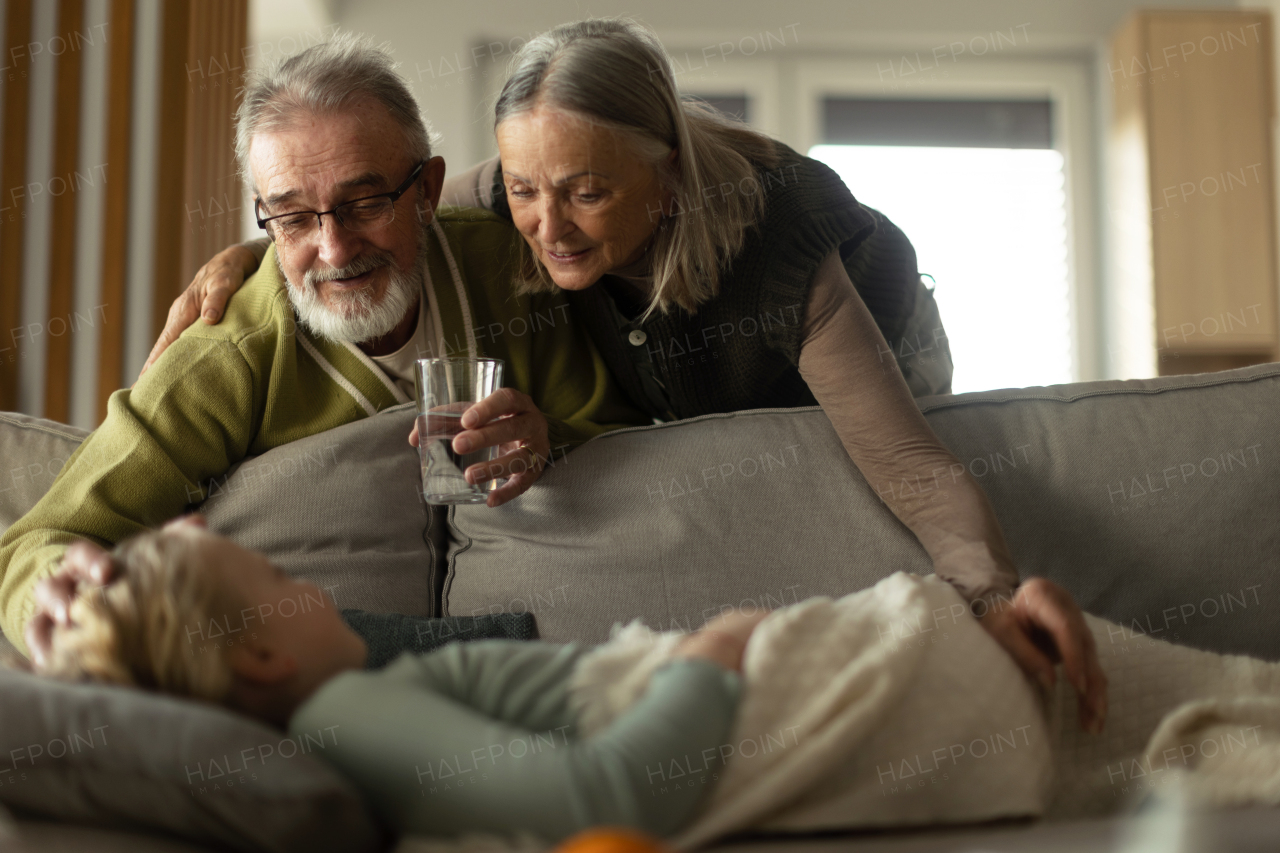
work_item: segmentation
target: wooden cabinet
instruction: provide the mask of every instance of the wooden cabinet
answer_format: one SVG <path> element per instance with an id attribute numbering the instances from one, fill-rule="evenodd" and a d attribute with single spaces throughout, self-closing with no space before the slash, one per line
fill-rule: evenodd
<path id="1" fill-rule="evenodd" d="M 1273 64 L 1270 14 L 1256 11 L 1175 12 L 1155 11 L 1133 14 L 1114 35 L 1105 75 L 1113 105 L 1107 185 L 1112 260 L 1108 334 L 1113 371 L 1127 377 L 1203 372 L 1280 359 L 1277 314 L 1276 208 L 1273 169 Z"/>

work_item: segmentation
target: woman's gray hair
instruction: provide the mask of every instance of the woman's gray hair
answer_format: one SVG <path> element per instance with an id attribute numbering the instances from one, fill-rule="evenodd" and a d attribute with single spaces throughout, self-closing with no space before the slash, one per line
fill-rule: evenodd
<path id="1" fill-rule="evenodd" d="M 495 125 L 545 104 L 623 133 L 661 174 L 664 188 L 675 197 L 671 208 L 660 210 L 661 221 L 651 249 L 654 290 L 649 310 L 667 311 L 673 303 L 691 312 L 718 293 L 722 271 L 741 248 L 747 231 L 759 221 L 765 207 L 757 169 L 776 166 L 778 158 L 773 140 L 725 117 L 704 103 L 680 98 L 670 58 L 653 31 L 628 18 L 587 19 L 557 27 L 529 41 L 513 58 L 509 75 L 495 106 Z M 555 289 L 549 274 L 526 244 L 520 269 L 523 289 L 531 291 Z M 672 150 L 679 152 L 673 169 L 666 164 Z"/>
<path id="2" fill-rule="evenodd" d="M 430 159 L 433 135 L 407 85 L 396 71 L 396 64 L 387 48 L 375 45 L 371 37 L 339 32 L 330 40 L 246 74 L 243 100 L 237 112 L 235 149 L 238 166 L 245 181 L 251 188 L 253 179 L 247 161 L 253 135 L 289 127 L 300 115 L 326 115 L 340 112 L 369 97 L 384 105 L 403 132 L 410 156 L 414 161 Z"/>

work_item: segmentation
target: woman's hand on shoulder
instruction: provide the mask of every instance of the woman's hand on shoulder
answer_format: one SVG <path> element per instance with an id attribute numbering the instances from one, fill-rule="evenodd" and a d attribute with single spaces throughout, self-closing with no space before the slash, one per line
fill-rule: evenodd
<path id="1" fill-rule="evenodd" d="M 178 336 L 200 318 L 207 324 L 212 325 L 220 322 L 228 301 L 258 267 L 258 259 L 253 251 L 239 244 L 223 249 L 198 270 L 191 284 L 173 303 L 169 311 L 165 327 L 140 372 L 139 379 Z"/>

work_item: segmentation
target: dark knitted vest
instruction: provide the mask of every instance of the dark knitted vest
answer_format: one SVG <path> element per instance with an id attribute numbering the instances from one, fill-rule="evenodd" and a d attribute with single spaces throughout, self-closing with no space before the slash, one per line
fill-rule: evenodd
<path id="1" fill-rule="evenodd" d="M 850 277 L 891 347 L 895 349 L 914 306 L 918 276 L 914 251 L 903 233 L 876 211 L 861 206 L 831 168 L 779 144 L 780 163 L 774 168 L 757 170 L 758 188 L 765 193 L 764 218 L 747 233 L 743 248 L 722 275 L 719 294 L 691 313 L 677 307 L 635 325 L 644 332 L 645 344 L 672 406 L 670 412 L 655 411 L 647 402 L 638 373 L 628 356 L 632 343 L 619 334 L 605 287 L 599 285 L 568 294 L 576 316 L 583 320 L 612 373 L 634 403 L 655 418 L 681 418 L 753 408 L 816 406 L 816 401 L 797 368 L 809 288 L 818 265 L 838 247 Z M 505 198 L 495 194 L 495 210 L 510 217 Z M 676 215 L 702 215 L 697 209 Z"/>

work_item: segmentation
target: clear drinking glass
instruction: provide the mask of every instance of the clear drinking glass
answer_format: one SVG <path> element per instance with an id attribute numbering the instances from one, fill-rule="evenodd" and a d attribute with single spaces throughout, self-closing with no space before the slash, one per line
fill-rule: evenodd
<path id="1" fill-rule="evenodd" d="M 464 475 L 466 469 L 473 464 L 490 461 L 496 456 L 497 447 L 492 447 L 465 454 L 454 453 L 452 439 L 463 430 L 460 417 L 471 405 L 482 400 L 502 386 L 503 364 L 502 360 L 478 358 L 429 358 L 416 361 L 414 373 L 418 418 L 417 423 L 424 495 L 428 504 L 440 505 L 484 503 L 489 493 L 500 485 L 500 477 L 477 484 L 468 484 Z"/>

